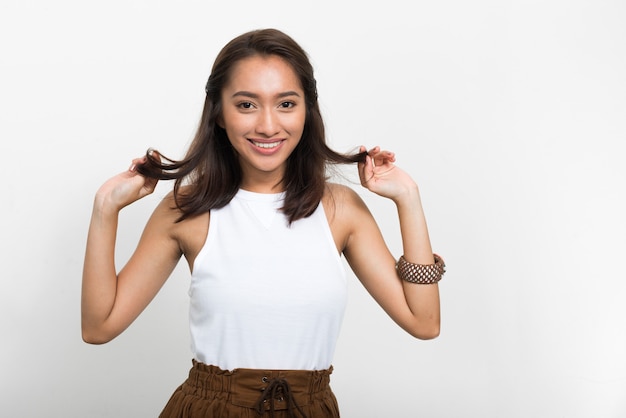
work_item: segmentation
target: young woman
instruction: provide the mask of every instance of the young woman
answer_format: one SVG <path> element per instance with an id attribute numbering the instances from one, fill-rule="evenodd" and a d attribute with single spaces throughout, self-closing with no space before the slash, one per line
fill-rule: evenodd
<path id="1" fill-rule="evenodd" d="M 187 380 L 174 392 L 161 417 L 249 417 L 266 414 L 277 417 L 339 417 L 337 403 L 329 385 L 332 358 L 347 297 L 345 272 L 341 260 L 342 254 L 366 289 L 398 325 L 417 338 L 428 339 L 438 336 L 440 321 L 438 282 L 444 271 L 443 261 L 432 252 L 417 184 L 395 164 L 394 154 L 376 147 L 353 155 L 341 155 L 327 148 L 312 67 L 303 49 L 284 33 L 271 29 L 248 32 L 227 43 L 216 59 L 206 87 L 206 100 L 198 131 L 184 160 L 172 161 L 153 151 L 133 161 L 130 169 L 108 180 L 96 193 L 84 264 L 82 299 L 82 331 L 85 342 L 97 344 L 108 342 L 126 329 L 155 296 L 183 255 L 191 269 L 190 318 L 193 365 Z M 351 188 L 326 181 L 327 164 L 357 162 L 362 186 L 394 202 L 398 210 L 404 254 L 396 263 L 366 205 Z M 113 261 L 118 217 L 120 209 L 151 193 L 160 179 L 176 179 L 173 190 L 155 209 L 131 258 L 118 274 Z"/>

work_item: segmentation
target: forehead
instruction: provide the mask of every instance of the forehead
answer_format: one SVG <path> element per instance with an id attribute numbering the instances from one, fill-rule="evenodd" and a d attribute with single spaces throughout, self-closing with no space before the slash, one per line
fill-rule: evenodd
<path id="1" fill-rule="evenodd" d="M 265 92 L 292 90 L 297 90 L 302 91 L 300 80 L 293 68 L 287 61 L 280 57 L 275 55 L 256 55 L 242 59 L 234 64 L 229 79 L 228 83 L 224 86 L 224 90 L 242 90 L 260 92 L 267 91 Z"/>

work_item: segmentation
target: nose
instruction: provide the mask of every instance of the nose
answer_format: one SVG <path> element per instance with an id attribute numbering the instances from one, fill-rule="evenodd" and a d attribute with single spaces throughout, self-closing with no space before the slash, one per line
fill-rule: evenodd
<path id="1" fill-rule="evenodd" d="M 261 112 L 259 112 L 256 129 L 257 133 L 270 137 L 276 135 L 280 130 L 280 126 L 278 118 L 273 109 L 265 109 Z"/>

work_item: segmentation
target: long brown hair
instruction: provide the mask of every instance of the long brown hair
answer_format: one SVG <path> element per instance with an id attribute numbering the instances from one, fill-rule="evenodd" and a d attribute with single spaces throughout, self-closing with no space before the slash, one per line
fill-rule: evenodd
<path id="1" fill-rule="evenodd" d="M 317 89 L 312 66 L 305 51 L 289 36 L 277 29 L 265 29 L 248 32 L 235 38 L 222 49 L 216 59 L 206 86 L 206 97 L 199 127 L 184 159 L 177 161 L 163 157 L 163 162 L 147 153 L 147 162 L 138 167 L 138 172 L 147 177 L 162 179 L 175 179 L 174 199 L 182 214 L 178 221 L 227 205 L 238 191 L 241 181 L 241 171 L 237 155 L 227 137 L 225 130 L 217 124 L 222 112 L 221 91 L 228 81 L 234 66 L 240 60 L 257 55 L 277 55 L 290 64 L 299 79 L 305 94 L 306 116 L 301 140 L 287 160 L 283 181 L 285 197 L 282 209 L 290 223 L 310 215 L 315 211 L 324 193 L 327 179 L 327 164 L 364 162 L 365 152 L 351 155 L 337 153 L 326 145 L 324 125 L 317 100 Z M 182 193 L 182 184 L 189 184 Z"/>

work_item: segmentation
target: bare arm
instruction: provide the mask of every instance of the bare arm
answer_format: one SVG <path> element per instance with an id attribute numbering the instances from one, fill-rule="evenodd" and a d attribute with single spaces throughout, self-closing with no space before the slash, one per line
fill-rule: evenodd
<path id="1" fill-rule="evenodd" d="M 346 214 L 352 226 L 344 253 L 353 270 L 367 289 L 392 319 L 413 336 L 423 339 L 438 337 L 440 325 L 440 311 L 439 290 L 437 284 L 421 285 L 405 282 L 398 277 L 395 268 L 396 259 L 389 251 L 377 225 L 364 203 L 355 194 L 351 199 L 353 203 L 346 205 L 351 214 Z M 410 262 L 420 264 L 430 264 L 434 262 L 428 231 L 417 184 L 403 171 L 394 165 L 395 158 L 392 153 L 379 151 L 378 147 L 371 150 L 365 164 L 359 164 L 359 170 L 362 184 L 371 191 L 394 201 L 398 212 L 405 259 Z"/>
<path id="2" fill-rule="evenodd" d="M 148 304 L 156 294 L 170 274 L 178 261 L 181 253 L 177 242 L 171 234 L 174 216 L 169 199 L 164 200 L 156 209 L 147 224 L 136 250 L 124 268 L 117 274 L 114 257 L 119 212 L 125 206 L 153 192 L 157 181 L 148 180 L 137 174 L 134 167 L 143 160 L 139 159 L 134 161 L 130 169 L 110 179 L 99 189 L 96 195 L 88 234 L 83 273 L 81 308 L 81 322 L 83 339 L 87 342 L 97 344 L 108 342 L 126 329 Z"/>

